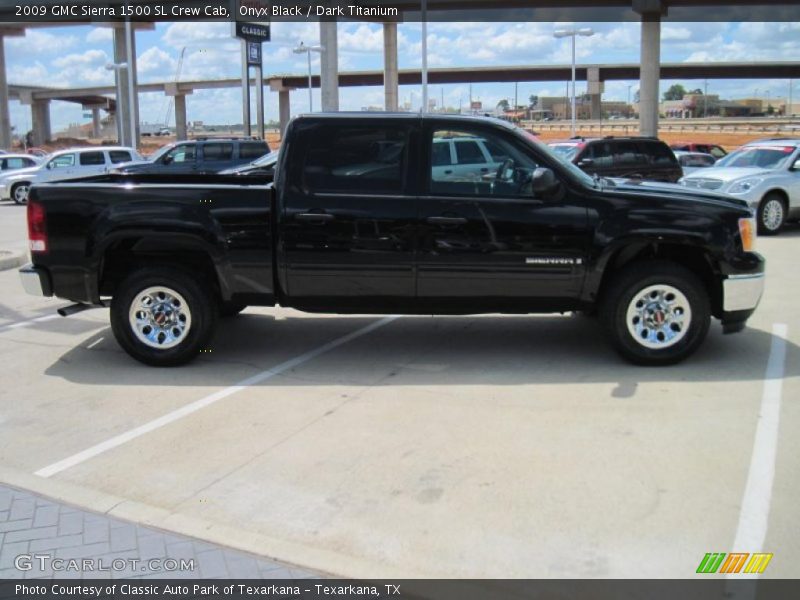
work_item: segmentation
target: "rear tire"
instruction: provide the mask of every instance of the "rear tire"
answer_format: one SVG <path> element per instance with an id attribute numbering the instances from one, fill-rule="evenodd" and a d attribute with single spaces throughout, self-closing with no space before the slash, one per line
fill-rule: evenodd
<path id="1" fill-rule="evenodd" d="M 669 261 L 648 261 L 633 264 L 615 276 L 609 285 L 602 302 L 600 313 L 601 321 L 614 347 L 625 358 L 634 364 L 656 366 L 674 364 L 684 360 L 696 351 L 706 337 L 710 322 L 710 303 L 707 290 L 702 281 L 689 270 Z"/>
<path id="2" fill-rule="evenodd" d="M 772 193 L 764 197 L 759 205 L 757 213 L 758 229 L 758 234 L 768 236 L 775 235 L 779 233 L 785 222 L 787 213 L 787 207 L 784 198 L 779 194 Z"/>
<path id="3" fill-rule="evenodd" d="M 214 295 L 202 286 L 203 280 L 195 280 L 180 270 L 166 267 L 140 269 L 132 273 L 118 286 L 111 305 L 111 324 L 114 335 L 120 345 L 130 356 L 143 363 L 153 366 L 177 366 L 191 361 L 201 350 L 205 349 L 215 329 L 218 311 Z"/>
<path id="4" fill-rule="evenodd" d="M 19 205 L 23 205 L 27 204 L 28 197 L 30 188 L 30 184 L 27 182 L 20 182 L 14 185 L 13 185 L 10 191 L 10 195 L 15 204 Z"/>

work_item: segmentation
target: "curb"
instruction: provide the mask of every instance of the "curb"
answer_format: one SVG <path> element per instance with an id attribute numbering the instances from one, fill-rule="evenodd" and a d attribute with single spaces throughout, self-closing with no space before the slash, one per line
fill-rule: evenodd
<path id="1" fill-rule="evenodd" d="M 0 272 L 22 266 L 29 261 L 27 252 L 19 250 L 12 251 L 6 250 L 0 250 Z"/>
<path id="2" fill-rule="evenodd" d="M 259 556 L 277 562 L 315 572 L 323 576 L 365 580 L 409 578 L 407 573 L 403 573 L 378 559 L 351 556 L 331 550 L 313 547 L 303 543 L 280 539 L 247 529 L 187 515 L 78 485 L 61 479 L 47 479 L 10 467 L 0 466 L 0 481 L 4 484 L 84 509 L 162 530 L 201 540 Z M 436 578 L 436 573 L 417 573 L 415 578 Z"/>

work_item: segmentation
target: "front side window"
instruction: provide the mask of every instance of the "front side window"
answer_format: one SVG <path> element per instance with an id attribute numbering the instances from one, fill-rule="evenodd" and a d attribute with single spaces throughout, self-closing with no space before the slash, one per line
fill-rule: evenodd
<path id="1" fill-rule="evenodd" d="M 75 162 L 75 154 L 67 154 L 65 155 L 61 155 L 52 159 L 48 165 L 49 168 L 65 168 L 74 166 Z"/>
<path id="2" fill-rule="evenodd" d="M 90 166 L 105 165 L 105 158 L 103 152 L 85 152 L 80 154 L 80 166 Z"/>
<path id="3" fill-rule="evenodd" d="M 592 158 L 594 167 L 611 167 L 613 164 L 613 150 L 611 144 L 607 142 L 602 142 L 591 145 L 587 158 Z"/>
<path id="4" fill-rule="evenodd" d="M 203 146 L 204 160 L 209 161 L 224 161 L 231 160 L 233 155 L 233 144 L 229 143 L 208 143 Z"/>
<path id="5" fill-rule="evenodd" d="M 515 144 L 494 132 L 451 131 L 442 129 L 433 132 L 431 139 L 430 193 L 434 195 L 497 197 L 532 197 L 531 184 L 532 174 L 539 164 Z M 442 164 L 440 147 L 447 148 L 451 141 L 455 149 L 456 165 Z"/>
<path id="6" fill-rule="evenodd" d="M 181 163 L 194 162 L 195 158 L 195 145 L 188 145 L 184 144 L 175 147 L 164 156 L 166 164 L 175 163 Z"/>
<path id="7" fill-rule="evenodd" d="M 627 141 L 621 141 L 616 144 L 616 160 L 619 165 L 639 165 L 646 162 L 635 142 Z"/>
<path id="8" fill-rule="evenodd" d="M 319 192 L 398 193 L 403 191 L 407 144 L 407 131 L 399 127 L 371 126 L 342 126 L 321 125 L 308 132 L 309 140 L 303 161 L 302 171 L 303 187 L 309 193 Z"/>

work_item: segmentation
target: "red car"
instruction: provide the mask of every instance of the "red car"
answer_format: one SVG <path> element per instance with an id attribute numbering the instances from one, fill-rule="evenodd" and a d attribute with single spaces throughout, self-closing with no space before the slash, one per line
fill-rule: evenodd
<path id="1" fill-rule="evenodd" d="M 698 152 L 712 155 L 712 156 L 718 160 L 728 154 L 720 145 L 691 142 L 678 142 L 670 145 L 670 149 L 691 152 Z"/>

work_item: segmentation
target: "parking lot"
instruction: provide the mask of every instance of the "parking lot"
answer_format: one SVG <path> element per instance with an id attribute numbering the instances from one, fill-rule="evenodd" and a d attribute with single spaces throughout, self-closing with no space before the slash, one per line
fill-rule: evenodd
<path id="1" fill-rule="evenodd" d="M 0 374 L 0 480 L 92 509 L 331 574 L 352 577 L 691 577 L 706 552 L 774 552 L 764 577 L 794 577 L 799 556 L 800 441 L 800 319 L 796 308 L 800 290 L 797 263 L 800 226 L 793 224 L 777 238 L 759 238 L 759 249 L 768 259 L 767 293 L 745 333 L 724 337 L 717 321 L 702 349 L 686 363 L 670 368 L 635 368 L 616 357 L 593 319 L 577 316 L 385 317 L 309 315 L 286 309 L 253 308 L 223 322 L 210 350 L 186 368 L 156 369 L 137 364 L 119 349 L 109 329 L 107 310 L 92 310 L 67 318 L 52 316 L 66 302 L 26 296 L 14 270 L 0 273 Z M 16 230 L 24 240 L 24 207 L 0 205 L 4 239 Z"/>

